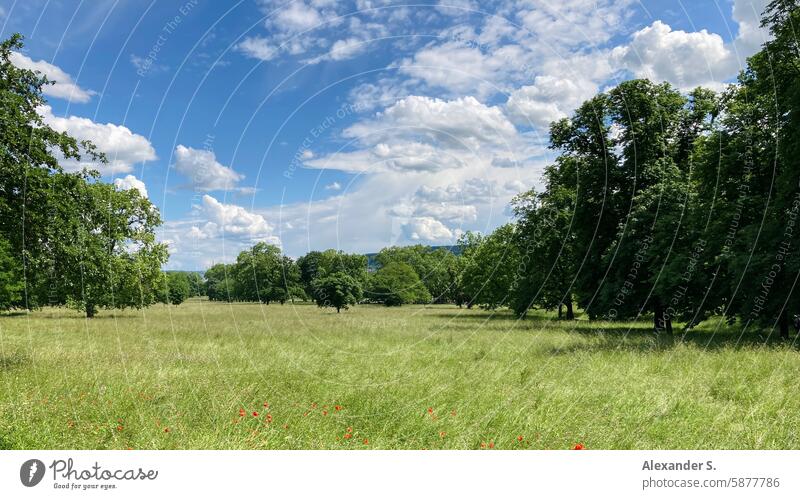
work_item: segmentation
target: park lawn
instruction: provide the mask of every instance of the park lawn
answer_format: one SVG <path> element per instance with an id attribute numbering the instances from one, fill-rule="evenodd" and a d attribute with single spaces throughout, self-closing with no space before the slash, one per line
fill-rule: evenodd
<path id="1" fill-rule="evenodd" d="M 558 321 L 543 315 L 518 321 L 507 311 L 492 312 L 445 306 L 405 306 L 401 308 L 361 305 L 340 313 L 308 304 L 230 304 L 193 300 L 178 306 L 155 306 L 145 310 L 103 311 L 90 321 L 67 309 L 47 309 L 26 314 L 0 316 L 0 448 L 188 449 L 568 449 L 581 442 L 588 449 L 688 448 L 800 448 L 800 354 L 794 346 L 747 336 L 737 343 L 736 331 L 714 332 L 714 323 L 698 328 L 683 340 L 656 339 L 649 331 L 649 322 L 622 324 Z"/>

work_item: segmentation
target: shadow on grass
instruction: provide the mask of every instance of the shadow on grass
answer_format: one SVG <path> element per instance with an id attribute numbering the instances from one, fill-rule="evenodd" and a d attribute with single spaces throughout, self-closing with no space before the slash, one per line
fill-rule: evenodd
<path id="1" fill-rule="evenodd" d="M 698 348 L 708 350 L 728 349 L 777 348 L 791 348 L 800 351 L 800 336 L 792 334 L 788 340 L 781 340 L 777 332 L 753 330 L 744 333 L 735 325 L 718 325 L 712 320 L 684 332 L 682 325 L 675 324 L 673 335 L 663 333 L 655 334 L 652 325 L 652 318 L 643 317 L 640 321 L 613 323 L 583 319 L 575 320 L 562 320 L 542 314 L 530 316 L 521 321 L 509 310 L 471 310 L 467 314 L 455 309 L 452 313 L 438 313 L 433 316 L 445 319 L 468 322 L 483 321 L 495 323 L 508 323 L 509 329 L 514 324 L 524 324 L 526 329 L 530 328 L 546 332 L 550 330 L 586 338 L 593 341 L 572 344 L 550 350 L 553 355 L 567 354 L 582 351 L 650 351 L 669 350 L 680 344 L 690 344 Z"/>

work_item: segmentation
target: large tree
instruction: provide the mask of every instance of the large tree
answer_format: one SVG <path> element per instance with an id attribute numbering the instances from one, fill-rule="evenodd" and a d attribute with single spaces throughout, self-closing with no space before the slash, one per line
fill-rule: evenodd
<path id="1" fill-rule="evenodd" d="M 65 133 L 56 132 L 40 117 L 39 108 L 47 104 L 41 92 L 44 86 L 53 83 L 40 73 L 16 67 L 11 63 L 11 52 L 22 48 L 22 36 L 15 35 L 0 44 L 0 236 L 9 242 L 11 254 L 24 270 L 25 300 L 14 305 L 30 308 L 47 304 L 68 304 L 80 307 L 91 318 L 99 307 L 142 307 L 153 302 L 161 265 L 167 260 L 166 248 L 155 241 L 154 228 L 161 223 L 158 210 L 135 190 L 121 191 L 101 182 L 96 171 L 64 172 L 57 157 L 78 160 L 106 161 L 91 142 L 79 142 Z"/>
<path id="2" fill-rule="evenodd" d="M 371 278 L 367 295 L 373 301 L 390 306 L 398 306 L 404 304 L 416 303 L 420 304 L 429 303 L 432 299 L 431 295 L 412 266 L 401 261 L 391 261 L 376 272 Z"/>

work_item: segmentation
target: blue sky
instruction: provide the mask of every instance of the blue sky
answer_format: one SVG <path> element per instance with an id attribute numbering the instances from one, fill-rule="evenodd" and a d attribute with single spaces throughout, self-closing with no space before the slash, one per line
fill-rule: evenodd
<path id="1" fill-rule="evenodd" d="M 202 0 L 164 1 L 101 0 L 89 1 L 1 0 L 0 9 L 2 37 L 18 31 L 27 37 L 24 51 L 13 58 L 15 64 L 40 70 L 58 83 L 47 89 L 50 105 L 40 111 L 53 127 L 95 142 L 111 159 L 105 166 L 65 163 L 65 167 L 97 166 L 106 181 L 141 190 L 160 208 L 165 222 L 158 235 L 171 246 L 170 268 L 202 269 L 215 262 L 231 261 L 240 250 L 261 239 L 280 244 L 289 255 L 299 256 L 311 249 L 339 248 L 346 251 L 371 252 L 393 244 L 453 244 L 465 230 L 488 231 L 509 220 L 509 202 L 515 194 L 539 185 L 542 168 L 553 158 L 547 146 L 547 123 L 570 113 L 581 101 L 630 77 L 669 81 L 683 90 L 699 85 L 719 89 L 733 78 L 766 37 L 757 24 L 766 0 L 709 0 L 683 1 L 541 0 L 406 2 L 359 0 L 352 2 L 243 0 L 226 2 Z"/>

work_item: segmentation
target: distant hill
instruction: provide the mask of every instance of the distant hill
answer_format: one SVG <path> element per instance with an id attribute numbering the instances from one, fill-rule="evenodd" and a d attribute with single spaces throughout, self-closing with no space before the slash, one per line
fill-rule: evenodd
<path id="1" fill-rule="evenodd" d="M 452 253 L 457 256 L 461 255 L 461 247 L 457 245 L 442 245 L 438 246 L 430 246 L 431 251 L 439 249 L 444 249 Z M 368 270 L 373 271 L 377 269 L 377 263 L 376 258 L 379 253 L 368 253 L 364 255 L 368 258 Z"/>

